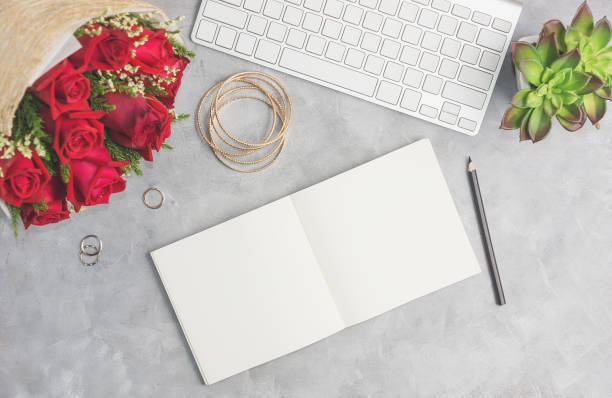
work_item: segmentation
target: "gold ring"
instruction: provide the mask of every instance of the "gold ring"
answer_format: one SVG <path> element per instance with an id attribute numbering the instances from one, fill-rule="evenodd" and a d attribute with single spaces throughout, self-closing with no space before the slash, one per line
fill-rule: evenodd
<path id="1" fill-rule="evenodd" d="M 145 206 L 151 209 L 157 209 L 161 208 L 165 201 L 165 196 L 164 194 L 159 188 L 155 187 L 151 187 L 144 192 L 143 195 L 142 199 Z M 160 202 L 156 205 L 151 205 L 148 201 L 148 195 L 151 191 L 155 191 L 159 193 L 161 197 L 161 198 Z"/>

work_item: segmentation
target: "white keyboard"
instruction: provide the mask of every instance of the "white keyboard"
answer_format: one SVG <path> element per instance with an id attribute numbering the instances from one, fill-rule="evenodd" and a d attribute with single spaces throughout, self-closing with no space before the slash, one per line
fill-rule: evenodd
<path id="1" fill-rule="evenodd" d="M 440 0 L 203 0 L 192 33 L 192 40 L 197 43 L 325 86 L 472 136 L 478 132 L 522 6 L 520 0 L 463 0 L 456 2 Z"/>

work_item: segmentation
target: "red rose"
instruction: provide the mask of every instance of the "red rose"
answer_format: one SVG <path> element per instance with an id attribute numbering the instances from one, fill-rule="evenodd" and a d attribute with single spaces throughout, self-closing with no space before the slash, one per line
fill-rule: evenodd
<path id="1" fill-rule="evenodd" d="M 102 27 L 102 33 L 97 36 L 82 35 L 78 39 L 82 46 L 82 48 L 69 57 L 70 61 L 78 68 L 85 70 L 92 70 L 96 69 L 103 70 L 120 70 L 131 58 L 131 51 L 133 47 L 130 39 L 124 31 Z M 95 28 L 100 28 L 100 26 L 95 26 Z"/>
<path id="2" fill-rule="evenodd" d="M 140 38 L 146 35 L 148 40 L 143 44 L 135 47 L 135 55 L 131 62 L 133 65 L 141 67 L 138 71 L 140 73 L 148 73 L 158 75 L 164 72 L 164 67 L 167 63 L 168 59 L 173 53 L 172 46 L 165 34 L 165 29 L 160 29 L 155 31 L 144 29 Z"/>
<path id="3" fill-rule="evenodd" d="M 90 151 L 103 145 L 104 131 L 104 125 L 95 119 L 99 118 L 104 115 L 103 111 L 74 112 L 61 115 L 54 122 L 51 118 L 49 108 L 45 107 L 41 109 L 40 114 L 44 122 L 44 126 L 47 133 L 54 137 L 53 146 L 62 164 L 67 163 L 72 159 L 84 158 Z"/>
<path id="4" fill-rule="evenodd" d="M 171 83 L 167 83 L 165 82 L 161 83 L 162 88 L 166 91 L 167 95 L 161 96 L 157 96 L 157 99 L 165 105 L 169 109 L 174 107 L 175 98 L 181 83 L 183 72 L 190 61 L 188 58 L 184 57 L 179 58 L 172 55 L 168 60 L 167 66 L 170 69 L 158 75 L 165 78 L 172 77 L 176 79 Z M 177 72 L 173 73 L 169 70 L 174 70 Z"/>
<path id="5" fill-rule="evenodd" d="M 108 151 L 103 147 L 92 150 L 87 156 L 81 159 L 73 159 L 70 163 L 70 176 L 67 188 L 67 196 L 78 212 L 82 205 L 91 206 L 103 203 L 108 203 L 111 194 L 123 191 L 125 188 L 125 181 L 120 177 L 123 172 L 120 167 L 129 164 L 129 162 L 120 162 L 112 160 Z"/>
<path id="6" fill-rule="evenodd" d="M 46 210 L 36 211 L 31 204 L 24 204 L 21 210 L 21 217 L 26 229 L 31 225 L 44 225 L 61 221 L 70 217 L 70 213 L 67 207 L 65 186 L 62 182 L 59 177 L 53 177 L 45 186 L 42 191 L 42 198 L 48 206 Z"/>
<path id="7" fill-rule="evenodd" d="M 104 96 L 108 103 L 116 106 L 115 110 L 108 112 L 101 120 L 107 128 L 108 132 L 112 139 L 124 146 L 135 149 L 148 161 L 152 161 L 152 149 L 159 151 L 163 142 L 169 137 L 171 132 L 170 125 L 172 117 L 162 103 L 151 97 L 133 97 L 127 94 L 109 93 Z"/>
<path id="8" fill-rule="evenodd" d="M 41 160 L 33 150 L 30 160 L 19 152 L 11 159 L 3 164 L 2 170 L 4 175 L 0 179 L 0 197 L 9 203 L 16 206 L 20 206 L 24 203 L 37 203 L 41 201 L 42 197 L 42 190 L 50 179 L 50 175 Z"/>
<path id="9" fill-rule="evenodd" d="M 36 81 L 30 89 L 36 96 L 50 107 L 52 118 L 55 119 L 62 113 L 69 111 L 77 111 L 90 110 L 87 101 L 90 95 L 90 81 L 80 74 L 66 59 L 47 72 Z"/>

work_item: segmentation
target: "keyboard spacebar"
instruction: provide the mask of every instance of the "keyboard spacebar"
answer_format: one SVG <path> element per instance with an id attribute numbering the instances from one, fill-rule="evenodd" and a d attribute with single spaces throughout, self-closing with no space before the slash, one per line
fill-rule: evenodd
<path id="1" fill-rule="evenodd" d="M 330 84 L 368 96 L 373 96 L 377 82 L 376 78 L 342 66 L 287 48 L 285 48 L 280 60 L 279 65 L 290 70 L 309 76 Z"/>

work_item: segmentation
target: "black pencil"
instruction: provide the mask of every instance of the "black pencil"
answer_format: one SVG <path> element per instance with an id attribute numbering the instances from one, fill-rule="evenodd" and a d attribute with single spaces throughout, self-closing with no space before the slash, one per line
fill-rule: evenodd
<path id="1" fill-rule="evenodd" d="M 468 171 L 471 176 L 472 188 L 476 206 L 478 210 L 481 228 L 487 251 L 490 266 L 493 276 L 499 305 L 504 305 L 506 302 L 500 277 L 496 259 L 491 239 L 483 202 L 479 185 L 476 168 L 470 156 L 469 158 Z"/>

